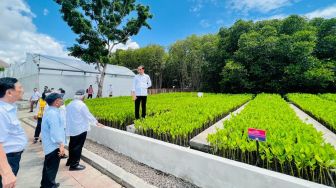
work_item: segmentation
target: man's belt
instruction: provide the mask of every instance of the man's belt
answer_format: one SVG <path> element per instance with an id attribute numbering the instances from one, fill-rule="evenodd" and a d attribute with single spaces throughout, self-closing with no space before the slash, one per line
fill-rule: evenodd
<path id="1" fill-rule="evenodd" d="M 6 156 L 9 157 L 13 157 L 21 155 L 23 152 L 24 151 L 19 151 L 21 152 L 15 152 L 7 153 Z"/>

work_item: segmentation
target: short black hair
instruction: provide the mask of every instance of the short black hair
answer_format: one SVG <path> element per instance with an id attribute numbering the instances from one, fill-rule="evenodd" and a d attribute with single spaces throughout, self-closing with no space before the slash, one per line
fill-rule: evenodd
<path id="1" fill-rule="evenodd" d="M 42 98 L 44 101 L 46 98 L 46 93 L 44 92 L 43 91 L 41 99 Z"/>
<path id="2" fill-rule="evenodd" d="M 57 93 L 52 93 L 48 95 L 45 100 L 49 106 L 53 106 L 51 105 L 59 98 L 60 98 L 62 99 L 62 95 Z"/>
<path id="3" fill-rule="evenodd" d="M 9 77 L 3 77 L 5 78 L 0 78 L 0 98 L 3 98 L 5 95 L 7 90 L 11 89 L 15 89 L 15 84 L 19 81 L 15 78 Z"/>

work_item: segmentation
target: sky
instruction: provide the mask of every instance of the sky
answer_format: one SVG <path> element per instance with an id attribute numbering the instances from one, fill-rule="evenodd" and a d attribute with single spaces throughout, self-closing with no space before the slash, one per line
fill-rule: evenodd
<path id="1" fill-rule="evenodd" d="M 222 27 L 230 27 L 237 19 L 252 20 L 256 21 L 275 18 L 282 19 L 289 15 L 294 14 L 305 16 L 310 19 L 316 17 L 332 18 L 336 16 L 336 0 L 137 0 L 137 2 L 146 5 L 150 6 L 150 11 L 153 15 L 152 19 L 148 21 L 152 29 L 142 28 L 137 36 L 131 37 L 125 45 L 119 45 L 117 48 L 125 49 L 130 48 L 134 49 L 151 44 L 158 44 L 167 47 L 178 40 L 182 40 L 193 34 L 200 35 L 211 33 L 216 33 Z M 27 53 L 37 53 L 65 57 L 68 53 L 67 48 L 72 46 L 75 42 L 76 36 L 63 20 L 59 11 L 59 6 L 52 0 L 0 0 L 0 59 L 10 63 L 23 61 Z"/>

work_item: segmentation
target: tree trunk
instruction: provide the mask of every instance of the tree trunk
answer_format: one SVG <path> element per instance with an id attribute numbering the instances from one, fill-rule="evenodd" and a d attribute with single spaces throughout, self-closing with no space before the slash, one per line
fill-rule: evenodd
<path id="1" fill-rule="evenodd" d="M 159 79 L 159 87 L 161 90 L 162 86 L 163 72 L 164 71 L 161 71 Z"/>
<path id="2" fill-rule="evenodd" d="M 97 98 L 103 97 L 102 96 L 103 90 L 103 86 L 104 82 L 105 74 L 107 66 L 107 64 L 104 64 L 103 67 L 103 71 L 102 69 L 99 81 L 98 86 Z"/>

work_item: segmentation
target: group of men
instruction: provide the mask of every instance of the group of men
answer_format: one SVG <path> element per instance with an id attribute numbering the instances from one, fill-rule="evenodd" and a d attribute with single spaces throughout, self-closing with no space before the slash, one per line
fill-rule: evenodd
<path id="1" fill-rule="evenodd" d="M 45 105 L 44 111 L 38 113 L 39 122 L 42 123 L 39 128 L 42 133 L 42 145 L 45 156 L 43 167 L 41 185 L 42 188 L 50 188 L 59 187 L 59 183 L 56 183 L 55 181 L 61 158 L 65 155 L 64 145 L 67 143 L 65 135 L 70 136 L 69 149 L 69 156 L 66 165 L 69 166 L 69 171 L 86 169 L 84 165 L 79 164 L 82 150 L 90 124 L 102 127 L 103 125 L 99 123 L 92 115 L 83 101 L 85 97 L 85 90 L 80 90 L 76 92 L 74 99 L 66 108 L 65 118 L 63 117 L 60 108 L 64 105 L 63 94 L 55 92 L 47 95 L 43 94 L 39 105 Z M 27 138 L 23 129 L 20 125 L 20 122 L 17 117 L 17 109 L 15 102 L 22 99 L 24 91 L 22 85 L 14 78 L 6 77 L 0 79 L 0 176 L 0 187 L 11 188 L 15 187 L 16 179 L 22 154 L 27 144 Z M 35 134 L 34 144 L 35 144 L 39 134 Z M 43 99 L 47 105 L 40 103 Z"/>
<path id="2" fill-rule="evenodd" d="M 56 92 L 48 93 L 48 95 L 44 92 L 39 103 L 37 115 L 35 117 L 38 121 L 38 125 L 36 129 L 34 143 L 37 142 L 40 132 L 42 133 L 42 145 L 45 156 L 42 173 L 41 188 L 53 188 L 61 186 L 55 181 L 61 158 L 65 157 L 65 151 L 64 147 L 67 143 L 66 136 L 70 136 L 69 149 L 69 155 L 65 166 L 69 166 L 69 170 L 83 170 L 86 166 L 79 164 L 83 146 L 91 124 L 100 127 L 105 126 L 100 124 L 90 112 L 84 102 L 86 90 L 82 89 L 75 92 L 74 100 L 70 102 L 64 110 L 59 110 L 64 104 L 63 98 L 64 92 Z M 16 176 L 19 170 L 21 156 L 27 144 L 27 138 L 23 129 L 20 125 L 17 115 L 17 109 L 15 102 L 23 99 L 24 90 L 19 81 L 15 78 L 6 77 L 0 79 L 0 188 L 14 188 L 16 184 Z M 139 111 L 141 102 L 142 112 L 142 118 L 146 117 L 146 104 L 148 92 L 147 90 L 151 85 L 151 81 L 148 75 L 144 73 L 144 66 L 138 66 L 138 72 L 139 74 L 135 76 L 131 93 L 132 98 L 135 102 L 135 118 L 140 119 Z"/>

